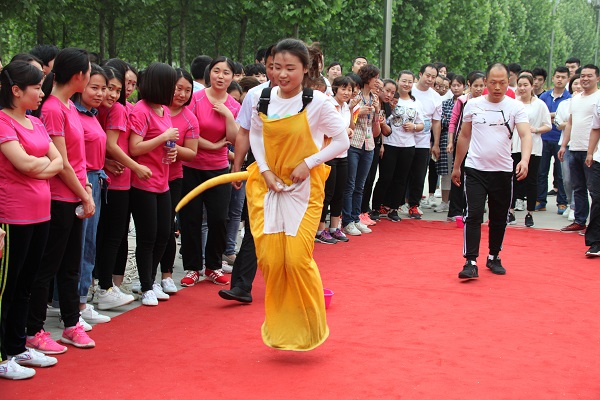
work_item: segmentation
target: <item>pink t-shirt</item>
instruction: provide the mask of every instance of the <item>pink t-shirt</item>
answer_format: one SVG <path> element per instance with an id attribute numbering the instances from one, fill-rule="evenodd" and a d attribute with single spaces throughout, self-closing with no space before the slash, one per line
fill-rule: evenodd
<path id="1" fill-rule="evenodd" d="M 50 202 L 51 198 L 49 181 L 31 178 L 19 172 L 5 156 L 0 151 L 0 223 L 21 225 L 38 223 L 50 220 Z M 37 157 L 42 157 L 48 153 L 50 139 L 42 122 L 37 118 L 28 116 L 33 125 L 33 129 L 27 129 L 5 113 L 0 111 L 0 144 L 12 141 L 18 141 L 27 154 Z"/>
<path id="2" fill-rule="evenodd" d="M 213 105 L 209 100 L 204 89 L 193 94 L 192 100 L 189 106 L 192 112 L 194 113 L 198 120 L 200 131 L 200 137 L 215 143 L 225 137 L 226 133 L 226 122 L 225 117 L 213 110 Z M 217 150 L 213 151 L 198 149 L 197 155 L 193 161 L 184 163 L 185 166 L 200 170 L 216 170 L 228 168 L 229 164 L 228 157 L 228 148 L 225 146 Z M 228 95 L 228 97 L 224 104 L 230 110 L 236 119 L 241 106 L 233 97 Z"/>
<path id="3" fill-rule="evenodd" d="M 74 170 L 77 177 L 83 188 L 86 183 L 86 161 L 85 152 L 84 131 L 76 108 L 73 102 L 69 99 L 69 108 L 62 103 L 56 96 L 50 95 L 42 107 L 41 118 L 50 137 L 55 136 L 62 136 L 65 140 L 68 161 Z M 60 177 L 56 176 L 50 180 L 52 199 L 65 202 L 78 202 L 82 200 L 75 193 L 70 190 Z"/>
<path id="4" fill-rule="evenodd" d="M 141 100 L 136 103 L 132 112 L 129 117 L 129 128 L 132 134 L 136 134 L 147 140 L 152 139 L 160 135 L 173 126 L 171 120 L 169 109 L 163 105 L 164 116 L 160 117 L 156 113 L 145 101 Z M 169 165 L 161 162 L 165 154 L 164 145 L 160 145 L 148 153 L 135 157 L 137 162 L 150 168 L 152 175 L 148 180 L 142 180 L 132 173 L 131 186 L 146 191 L 156 193 L 163 193 L 169 190 L 168 182 L 169 172 Z"/>
<path id="5" fill-rule="evenodd" d="M 84 132 L 85 145 L 86 163 L 86 167 L 87 171 L 94 171 L 102 169 L 104 166 L 104 161 L 106 153 L 106 134 L 102 128 L 96 116 L 90 115 L 84 112 L 79 111 L 79 116 Z"/>
<path id="6" fill-rule="evenodd" d="M 127 124 L 127 119 L 128 111 L 121 103 L 115 102 L 112 107 L 108 108 L 100 105 L 97 118 L 105 132 L 111 130 L 115 130 L 119 131 L 119 136 L 117 140 L 117 146 L 129 156 L 129 139 L 130 133 Z M 106 170 L 106 173 L 110 180 L 109 190 L 129 190 L 131 186 L 131 170 L 128 168 L 124 168 L 123 173 L 117 176 Z"/>
<path id="7" fill-rule="evenodd" d="M 133 112 L 134 105 L 133 103 L 127 102 L 126 103 L 125 107 L 127 111 L 127 115 L 131 114 L 132 110 Z"/>
<path id="8" fill-rule="evenodd" d="M 171 117 L 172 121 L 174 127 L 179 129 L 179 138 L 176 145 L 183 146 L 185 139 L 197 139 L 199 136 L 199 132 L 198 121 L 194 114 L 186 107 L 183 107 L 180 113 L 173 117 Z M 182 161 L 177 161 L 169 164 L 169 181 L 183 177 Z"/>

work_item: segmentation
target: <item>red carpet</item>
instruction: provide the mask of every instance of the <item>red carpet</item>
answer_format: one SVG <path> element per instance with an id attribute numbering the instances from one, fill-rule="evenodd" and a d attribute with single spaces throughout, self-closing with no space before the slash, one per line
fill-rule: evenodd
<path id="1" fill-rule="evenodd" d="M 255 304 L 244 306 L 221 300 L 216 293 L 221 288 L 207 282 L 185 290 L 155 308 L 137 308 L 91 331 L 98 347 L 89 351 L 70 348 L 53 368 L 39 369 L 33 380 L 17 382 L 0 381 L 0 399 L 80 399 L 84 398 L 217 399 L 600 399 L 599 359 L 600 315 L 598 260 L 585 260 L 583 238 L 576 234 L 509 228 L 502 257 L 508 272 L 506 276 L 496 276 L 487 271 L 481 256 L 479 281 L 461 282 L 456 277 L 462 266 L 462 231 L 447 223 L 404 220 L 400 223 L 380 222 L 372 234 L 333 246 L 317 245 L 315 254 L 326 287 L 336 291 L 327 317 L 332 334 L 322 347 L 307 353 L 280 352 L 263 346 L 259 331 L 263 318 L 263 280 L 258 274 L 254 292 Z M 482 254 L 487 255 L 487 227 L 483 227 Z"/>

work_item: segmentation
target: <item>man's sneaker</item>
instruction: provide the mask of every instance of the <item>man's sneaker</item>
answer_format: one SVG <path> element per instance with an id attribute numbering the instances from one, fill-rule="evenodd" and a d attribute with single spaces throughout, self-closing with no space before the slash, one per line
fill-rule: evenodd
<path id="1" fill-rule="evenodd" d="M 178 290 L 172 278 L 168 277 L 169 278 L 162 279 L 161 282 L 161 286 L 164 293 L 169 294 L 173 294 L 177 292 Z"/>
<path id="2" fill-rule="evenodd" d="M 600 255 L 600 243 L 595 243 L 597 244 L 593 244 L 586 252 L 585 255 L 588 257 L 599 257 Z"/>
<path id="3" fill-rule="evenodd" d="M 97 304 L 99 310 L 107 310 L 123 306 L 132 303 L 135 299 L 133 295 L 127 295 L 121 292 L 119 288 L 114 286 L 106 290 L 102 289 L 98 289 L 96 293 L 96 297 L 98 300 L 98 306 Z"/>
<path id="4" fill-rule="evenodd" d="M 370 228 L 360 222 L 356 223 L 355 221 L 355 227 L 363 234 L 371 233 L 372 231 Z"/>
<path id="5" fill-rule="evenodd" d="M 561 204 L 560 203 L 557 207 L 557 214 L 562 215 L 564 214 L 567 209 L 567 205 Z"/>
<path id="6" fill-rule="evenodd" d="M 562 232 L 578 232 L 586 229 L 586 225 L 584 224 L 580 224 L 576 222 L 573 222 L 573 223 L 561 229 Z"/>
<path id="7" fill-rule="evenodd" d="M 171 297 L 168 294 L 164 293 L 160 284 L 156 283 L 154 283 L 152 287 L 152 291 L 153 291 L 156 297 L 156 299 L 162 301 L 167 300 Z"/>
<path id="8" fill-rule="evenodd" d="M 536 202 L 535 211 L 546 211 L 546 204 L 538 202 Z"/>
<path id="9" fill-rule="evenodd" d="M 17 355 L 8 355 L 8 358 L 12 358 L 14 360 L 20 365 L 26 367 L 47 367 L 55 365 L 57 363 L 57 359 L 53 357 L 46 356 L 46 355 L 33 349 L 27 349 L 27 350 Z"/>
<path id="10" fill-rule="evenodd" d="M 382 205 L 379 207 L 379 211 L 378 213 L 380 216 L 380 218 L 386 216 L 387 214 L 390 210 L 390 208 Z"/>
<path id="11" fill-rule="evenodd" d="M 81 324 L 86 332 L 88 332 L 92 330 L 94 328 L 84 320 L 80 315 L 78 320 L 79 324 Z M 63 329 L 65 328 L 64 321 L 63 321 L 61 316 L 59 316 L 59 320 L 58 325 L 59 328 Z"/>
<path id="12" fill-rule="evenodd" d="M 373 210 L 368 213 L 369 214 L 369 218 L 373 221 L 379 221 L 381 218 L 379 212 L 375 210 Z"/>
<path id="13" fill-rule="evenodd" d="M 233 266 L 228 264 L 227 262 L 223 261 L 222 264 L 222 268 L 221 268 L 223 273 L 228 274 L 232 274 L 233 270 Z"/>
<path id="14" fill-rule="evenodd" d="M 158 304 L 158 300 L 154 291 L 153 290 L 149 290 L 147 291 L 142 293 L 142 297 L 141 299 L 142 305 L 149 306 L 157 306 Z"/>
<path id="15" fill-rule="evenodd" d="M 187 271 L 185 276 L 181 279 L 181 282 L 180 282 L 182 286 L 189 287 L 193 286 L 200 281 L 200 272 L 198 271 L 194 271 L 190 270 L 188 271 Z"/>
<path id="16" fill-rule="evenodd" d="M 387 215 L 387 219 L 388 219 L 393 222 L 397 222 L 401 221 L 401 219 L 398 214 L 398 211 L 396 210 L 391 210 Z"/>
<path id="17" fill-rule="evenodd" d="M 525 226 L 528 227 L 533 227 L 534 225 L 534 223 L 532 215 L 528 213 L 525 217 Z"/>
<path id="18" fill-rule="evenodd" d="M 509 211 L 508 220 L 508 224 L 511 225 L 516 225 L 516 219 L 514 213 L 510 212 Z"/>
<path id="19" fill-rule="evenodd" d="M 110 317 L 100 314 L 96 311 L 92 305 L 86 304 L 86 308 L 80 312 L 81 317 L 88 323 L 106 323 L 111 321 Z"/>
<path id="20" fill-rule="evenodd" d="M 316 242 L 326 244 L 336 244 L 337 240 L 332 237 L 328 230 L 323 230 L 321 233 L 316 235 L 315 240 Z"/>
<path id="21" fill-rule="evenodd" d="M 447 202 L 442 201 L 439 205 L 434 208 L 434 212 L 448 212 L 449 210 L 449 203 Z"/>
<path id="22" fill-rule="evenodd" d="M 67 351 L 66 347 L 61 345 L 52 339 L 50 333 L 43 330 L 41 330 L 33 336 L 28 336 L 26 339 L 26 347 L 37 351 L 46 354 L 61 354 Z"/>
<path id="23" fill-rule="evenodd" d="M 464 266 L 462 271 L 458 273 L 458 277 L 461 279 L 471 279 L 478 278 L 478 269 L 477 264 L 471 261 L 467 261 Z"/>
<path id="24" fill-rule="evenodd" d="M 34 369 L 21 366 L 12 358 L 5 363 L 0 364 L 0 378 L 14 380 L 19 380 L 26 379 L 30 378 L 34 376 L 36 372 Z"/>
<path id="25" fill-rule="evenodd" d="M 547 192 L 547 196 L 556 196 L 558 193 L 554 188 L 553 189 Z"/>
<path id="26" fill-rule="evenodd" d="M 252 303 L 252 297 L 250 293 L 238 287 L 233 287 L 229 290 L 220 290 L 218 293 L 220 297 L 226 300 L 234 300 L 243 303 Z"/>
<path id="27" fill-rule="evenodd" d="M 50 305 L 47 306 L 46 316 L 49 317 L 56 317 L 60 316 L 60 308 L 58 307 L 54 307 Z"/>
<path id="28" fill-rule="evenodd" d="M 523 200 L 521 199 L 516 199 L 515 204 L 514 210 L 517 211 L 524 211 L 525 209 L 525 204 Z"/>
<path id="29" fill-rule="evenodd" d="M 351 222 L 345 226 L 343 230 L 344 233 L 348 235 L 355 236 L 359 236 L 362 234 L 361 232 L 356 226 L 354 222 Z"/>
<path id="30" fill-rule="evenodd" d="M 499 275 L 505 275 L 506 271 L 504 267 L 502 266 L 500 258 L 496 256 L 492 259 L 488 258 L 486 262 L 486 266 L 490 269 L 492 273 Z"/>
<path id="31" fill-rule="evenodd" d="M 206 268 L 204 273 L 207 279 L 218 285 L 226 285 L 230 283 L 229 278 L 224 275 L 221 269 L 213 270 Z"/>
<path id="32" fill-rule="evenodd" d="M 338 228 L 336 230 L 332 232 L 330 230 L 330 235 L 336 240 L 342 242 L 348 242 L 349 240 L 343 232 Z"/>
<path id="33" fill-rule="evenodd" d="M 403 204 L 398 210 L 400 214 L 408 215 L 409 213 L 409 208 L 408 204 Z"/>
<path id="34" fill-rule="evenodd" d="M 64 343 L 70 344 L 76 347 L 81 348 L 91 348 L 95 347 L 95 342 L 90 338 L 81 325 L 78 322 L 74 327 L 70 327 L 65 329 L 60 339 L 59 340 Z"/>
<path id="35" fill-rule="evenodd" d="M 421 219 L 421 215 L 418 210 L 418 207 L 416 206 L 411 206 L 408 211 L 408 214 L 410 218 L 415 219 Z"/>

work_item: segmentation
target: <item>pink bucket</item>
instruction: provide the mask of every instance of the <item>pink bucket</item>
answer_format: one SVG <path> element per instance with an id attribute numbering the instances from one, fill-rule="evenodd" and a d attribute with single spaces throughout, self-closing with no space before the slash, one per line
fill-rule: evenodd
<path id="1" fill-rule="evenodd" d="M 328 289 L 324 289 L 324 293 L 325 305 L 326 309 L 328 309 L 330 305 L 334 293 L 332 290 Z"/>
<path id="2" fill-rule="evenodd" d="M 463 218 L 462 216 L 457 216 L 455 217 L 456 221 L 456 224 L 458 228 L 462 228 L 464 227 L 464 223 Z"/>

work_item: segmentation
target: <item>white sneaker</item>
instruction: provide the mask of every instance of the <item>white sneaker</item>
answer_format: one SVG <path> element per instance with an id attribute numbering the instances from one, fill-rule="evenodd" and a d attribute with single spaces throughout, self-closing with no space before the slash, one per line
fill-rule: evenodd
<path id="1" fill-rule="evenodd" d="M 356 226 L 354 222 L 351 222 L 343 228 L 344 233 L 348 235 L 355 236 L 359 236 L 362 234 L 361 232 Z"/>
<path id="2" fill-rule="evenodd" d="M 408 204 L 403 204 L 398 210 L 399 213 L 401 214 L 408 215 L 409 211 L 409 207 Z"/>
<path id="3" fill-rule="evenodd" d="M 83 327 L 85 332 L 88 332 L 92 330 L 93 329 L 91 325 L 86 322 L 80 315 L 78 322 Z M 59 314 L 59 318 L 58 327 L 62 329 L 65 329 L 64 322 L 62 319 L 62 318 Z"/>
<path id="4" fill-rule="evenodd" d="M 444 202 L 442 201 L 439 205 L 434 208 L 434 212 L 448 212 L 449 210 L 449 204 L 448 202 Z"/>
<path id="5" fill-rule="evenodd" d="M 225 261 L 223 261 L 222 264 L 222 269 L 223 273 L 227 274 L 231 274 L 233 270 L 233 266 L 229 264 Z"/>
<path id="6" fill-rule="evenodd" d="M 364 224 L 360 222 L 356 223 L 355 222 L 355 227 L 362 233 L 371 233 L 372 231 L 371 229 Z"/>
<path id="7" fill-rule="evenodd" d="M 520 199 L 516 199 L 515 204 L 514 210 L 517 211 L 524 211 L 525 209 L 524 200 Z"/>
<path id="8" fill-rule="evenodd" d="M 118 287 L 121 293 L 126 295 L 130 295 L 133 296 L 134 300 L 138 300 L 140 296 L 141 292 L 137 293 L 132 290 L 132 284 L 126 284 L 124 283 L 119 286 Z"/>
<path id="9" fill-rule="evenodd" d="M 152 287 L 152 289 L 154 293 L 157 300 L 167 300 L 171 297 L 163 291 L 161 285 L 154 283 Z"/>
<path id="10" fill-rule="evenodd" d="M 95 296 L 98 300 L 98 310 L 107 310 L 118 307 L 126 305 L 132 303 L 135 299 L 132 295 L 128 295 L 121 292 L 118 287 L 114 286 L 106 290 L 102 289 L 98 289 Z"/>
<path id="11" fill-rule="evenodd" d="M 34 369 L 20 366 L 13 357 L 6 363 L 0 364 L 0 378 L 15 380 L 27 379 L 33 377 L 36 372 Z"/>
<path id="12" fill-rule="evenodd" d="M 91 323 L 106 323 L 110 321 L 110 317 L 100 314 L 96 311 L 92 305 L 86 304 L 86 309 L 79 312 L 81 316 L 86 322 Z"/>
<path id="13" fill-rule="evenodd" d="M 169 278 L 163 279 L 161 280 L 161 284 L 163 292 L 169 294 L 176 293 L 178 290 L 172 278 L 168 277 Z"/>
<path id="14" fill-rule="evenodd" d="M 574 221 L 575 217 L 574 213 L 574 209 L 570 209 L 569 211 L 568 218 L 569 221 Z"/>
<path id="15" fill-rule="evenodd" d="M 149 306 L 156 306 L 158 305 L 158 301 L 155 293 L 152 289 L 142 293 L 142 305 Z"/>
<path id="16" fill-rule="evenodd" d="M 569 217 L 570 209 L 571 208 L 567 208 L 561 215 L 563 216 L 561 217 L 567 218 Z"/>
<path id="17" fill-rule="evenodd" d="M 437 198 L 441 198 L 442 196 L 442 194 L 440 188 L 438 188 L 435 190 L 434 197 Z"/>
<path id="18" fill-rule="evenodd" d="M 417 210 L 421 216 L 422 214 L 423 216 L 423 212 L 420 207 L 417 207 Z"/>
<path id="19" fill-rule="evenodd" d="M 421 199 L 420 203 L 420 207 L 424 209 L 428 209 L 432 208 L 432 206 L 429 202 L 427 198 L 423 199 Z"/>
<path id="20" fill-rule="evenodd" d="M 28 349 L 22 353 L 13 356 L 9 355 L 8 357 L 16 361 L 19 365 L 27 367 L 47 367 L 55 365 L 57 363 L 57 359 L 46 355 L 33 349 Z"/>
<path id="21" fill-rule="evenodd" d="M 60 308 L 58 307 L 54 307 L 50 305 L 48 305 L 47 308 L 46 316 L 49 317 L 59 317 L 60 315 Z"/>

